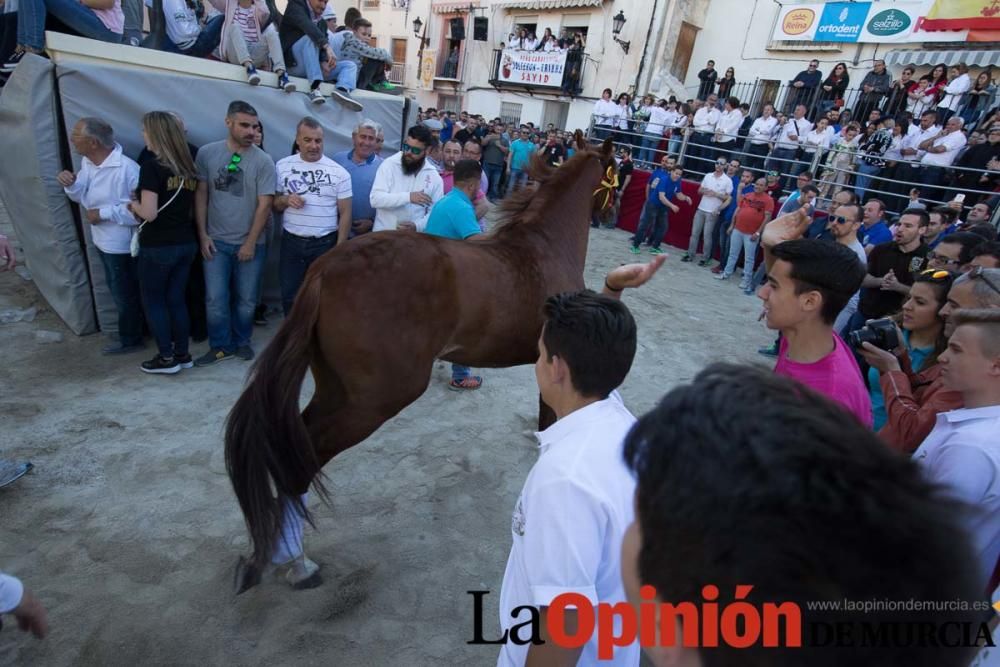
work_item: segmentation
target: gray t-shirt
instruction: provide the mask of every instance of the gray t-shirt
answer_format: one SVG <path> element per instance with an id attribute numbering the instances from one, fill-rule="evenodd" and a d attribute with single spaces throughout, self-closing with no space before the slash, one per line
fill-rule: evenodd
<path id="1" fill-rule="evenodd" d="M 488 145 L 483 148 L 483 162 L 487 164 L 500 165 L 504 164 L 506 159 L 506 154 L 497 146 L 502 146 L 509 149 L 509 142 L 499 136 L 498 138 L 491 141 Z"/>
<path id="2" fill-rule="evenodd" d="M 196 162 L 199 178 L 207 184 L 209 192 L 207 216 L 207 233 L 212 240 L 233 244 L 242 244 L 246 239 L 253 222 L 258 196 L 275 194 L 276 188 L 275 163 L 267 153 L 255 146 L 243 152 L 236 171 L 229 171 L 233 152 L 224 140 L 205 145 L 198 152 Z M 266 235 L 261 233 L 257 244 L 265 243 Z"/>

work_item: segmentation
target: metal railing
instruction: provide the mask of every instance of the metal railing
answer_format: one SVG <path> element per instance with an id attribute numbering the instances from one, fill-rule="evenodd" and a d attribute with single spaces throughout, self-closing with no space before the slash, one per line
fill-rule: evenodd
<path id="1" fill-rule="evenodd" d="M 631 146 L 634 163 L 641 168 L 649 168 L 659 163 L 663 155 L 671 155 L 684 169 L 686 175 L 700 177 L 713 169 L 717 158 L 738 159 L 742 169 L 750 169 L 758 175 L 776 172 L 782 184 L 782 191 L 789 193 L 795 189 L 795 178 L 807 170 L 813 174 L 812 183 L 819 189 L 818 208 L 827 209 L 835 193 L 845 189 L 853 189 L 861 201 L 871 197 L 881 198 L 889 213 L 898 214 L 909 207 L 911 189 L 920 190 L 919 200 L 929 207 L 953 201 L 956 194 L 965 194 L 964 209 L 968 210 L 979 201 L 987 202 L 993 210 L 991 224 L 1000 227 L 1000 193 L 979 186 L 980 177 L 998 172 L 954 165 L 943 167 L 924 164 L 916 160 L 876 158 L 887 162 L 875 172 L 860 173 L 857 167 L 866 154 L 860 151 L 835 151 L 831 148 L 818 148 L 812 153 L 775 153 L 771 143 L 755 144 L 747 136 L 702 133 L 686 127 L 668 138 L 637 132 L 634 123 L 632 130 L 616 128 L 610 132 L 616 144 Z M 602 141 L 610 134 L 606 128 L 595 126 L 593 115 L 586 135 L 593 143 Z M 977 188 L 955 183 L 957 175 L 970 175 Z M 732 141 L 724 143 L 715 140 L 729 137 Z"/>
<path id="2" fill-rule="evenodd" d="M 551 79 L 545 82 L 519 81 L 510 81 L 512 73 L 509 63 L 505 62 L 502 49 L 494 49 L 489 80 L 489 84 L 497 88 L 549 90 L 559 90 L 564 94 L 571 96 L 576 96 L 582 93 L 584 85 L 584 66 L 587 56 L 584 50 L 567 50 L 564 71 L 561 77 Z"/>
<path id="3" fill-rule="evenodd" d="M 405 63 L 392 62 L 390 70 L 387 75 L 387 79 L 390 83 L 398 85 L 405 85 L 406 66 Z"/>

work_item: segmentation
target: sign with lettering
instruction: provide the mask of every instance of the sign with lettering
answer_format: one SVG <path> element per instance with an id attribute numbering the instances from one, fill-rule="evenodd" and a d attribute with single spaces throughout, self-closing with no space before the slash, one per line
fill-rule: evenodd
<path id="1" fill-rule="evenodd" d="M 539 51 L 526 51 L 507 48 L 503 50 L 501 54 L 500 65 L 497 77 L 499 81 L 515 84 L 537 86 L 558 87 L 562 85 L 566 62 L 566 52 L 553 51 L 549 52 Z"/>

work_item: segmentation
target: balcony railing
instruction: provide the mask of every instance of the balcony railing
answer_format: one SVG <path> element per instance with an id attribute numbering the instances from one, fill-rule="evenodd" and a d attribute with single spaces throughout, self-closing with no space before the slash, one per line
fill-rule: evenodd
<path id="1" fill-rule="evenodd" d="M 387 78 L 390 83 L 398 85 L 405 85 L 406 66 L 405 63 L 400 63 L 394 62 L 391 66 L 391 70 L 387 73 Z"/>
<path id="2" fill-rule="evenodd" d="M 581 50 L 551 51 L 522 51 L 507 49 L 494 49 L 489 81 L 496 88 L 549 90 L 572 96 L 580 95 L 584 85 L 583 76 L 586 53 Z"/>

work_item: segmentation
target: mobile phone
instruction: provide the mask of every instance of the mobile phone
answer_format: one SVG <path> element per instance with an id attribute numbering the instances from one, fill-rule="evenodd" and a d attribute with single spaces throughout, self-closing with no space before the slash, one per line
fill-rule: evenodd
<path id="1" fill-rule="evenodd" d="M 960 193 L 955 195 L 954 201 L 955 201 L 959 203 L 963 203 L 965 198 L 965 194 L 964 193 Z"/>

